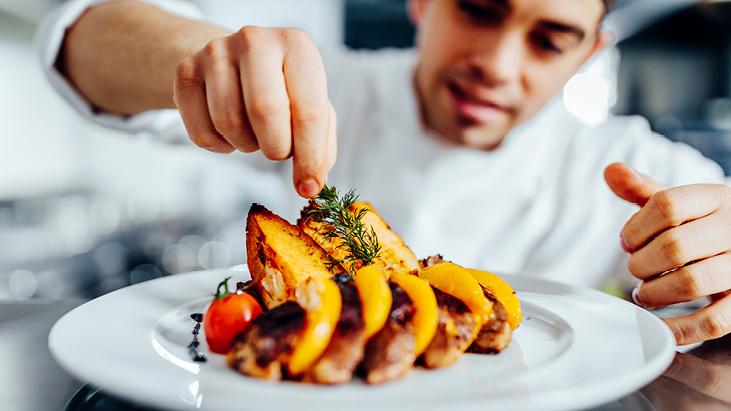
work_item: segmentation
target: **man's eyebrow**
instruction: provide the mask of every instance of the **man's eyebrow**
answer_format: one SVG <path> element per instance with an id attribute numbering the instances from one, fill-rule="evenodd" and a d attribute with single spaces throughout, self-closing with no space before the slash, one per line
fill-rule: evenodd
<path id="1" fill-rule="evenodd" d="M 575 35 L 580 42 L 587 36 L 584 30 L 577 26 L 572 25 L 555 21 L 542 21 L 539 25 L 551 31 Z"/>

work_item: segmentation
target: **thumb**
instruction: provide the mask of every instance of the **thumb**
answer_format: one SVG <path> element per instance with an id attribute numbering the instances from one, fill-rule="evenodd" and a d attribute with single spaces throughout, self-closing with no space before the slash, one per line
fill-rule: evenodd
<path id="1" fill-rule="evenodd" d="M 649 177 L 643 174 L 638 172 L 632 168 L 621 163 L 613 163 L 606 167 L 604 174 L 605 180 L 612 191 L 619 197 L 638 206 L 644 206 L 653 194 L 666 188 Z"/>

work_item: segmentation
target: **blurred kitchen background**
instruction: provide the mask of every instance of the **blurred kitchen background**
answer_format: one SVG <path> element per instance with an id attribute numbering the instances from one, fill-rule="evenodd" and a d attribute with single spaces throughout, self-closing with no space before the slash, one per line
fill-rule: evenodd
<path id="1" fill-rule="evenodd" d="M 174 273 L 234 265 L 244 262 L 244 218 L 249 202 L 258 198 L 242 190 L 240 182 L 247 177 L 236 165 L 199 150 L 167 146 L 94 126 L 81 119 L 53 92 L 41 72 L 32 43 L 36 24 L 48 10 L 62 2 L 51 0 L 0 0 L 0 298 L 34 298 L 93 297 L 126 285 Z M 601 122 L 609 113 L 645 115 L 655 130 L 673 139 L 688 142 L 719 163 L 731 175 L 731 1 L 636 0 L 619 2 L 605 24 L 616 34 L 617 46 L 588 65 L 567 84 L 562 97 L 569 111 L 587 123 Z M 343 44 L 353 48 L 407 47 L 413 43 L 413 28 L 406 17 L 405 0 L 213 0 L 204 2 L 209 9 L 224 7 L 231 1 L 248 1 L 256 21 L 235 15 L 219 23 L 234 28 L 248 23 L 305 28 L 323 48 Z"/>

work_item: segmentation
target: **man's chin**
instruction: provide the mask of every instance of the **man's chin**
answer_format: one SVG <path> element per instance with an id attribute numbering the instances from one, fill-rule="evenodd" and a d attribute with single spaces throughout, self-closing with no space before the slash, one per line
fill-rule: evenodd
<path id="1" fill-rule="evenodd" d="M 507 134 L 506 132 L 478 127 L 473 126 L 471 127 L 460 127 L 456 129 L 454 133 L 448 133 L 451 134 L 444 137 L 460 146 L 473 149 L 487 151 L 493 150 L 498 148 L 505 138 Z"/>
<path id="2" fill-rule="evenodd" d="M 502 121 L 489 125 L 477 123 L 468 119 L 437 117 L 435 116 L 431 122 L 431 130 L 436 137 L 449 144 L 477 150 L 489 151 L 498 148 L 507 135 L 510 129 L 510 125 Z"/>

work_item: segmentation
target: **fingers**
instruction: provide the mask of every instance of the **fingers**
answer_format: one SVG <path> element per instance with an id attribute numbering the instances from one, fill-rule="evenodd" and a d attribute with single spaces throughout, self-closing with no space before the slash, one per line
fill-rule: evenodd
<path id="1" fill-rule="evenodd" d="M 692 185 L 684 186 L 658 192 L 651 196 L 647 204 L 629 219 L 621 233 L 623 247 L 629 252 L 639 249 L 662 231 L 708 215 L 715 211 L 721 206 L 724 193 L 720 185 Z"/>
<path id="2" fill-rule="evenodd" d="M 192 141 L 199 146 L 212 151 L 229 153 L 235 149 L 245 152 L 260 150 L 270 160 L 284 160 L 294 155 L 293 176 L 295 186 L 303 197 L 313 197 L 319 192 L 336 157 L 336 120 L 334 110 L 328 99 L 325 71 L 317 48 L 304 32 L 293 29 L 269 29 L 248 26 L 227 37 L 212 41 L 200 51 L 180 64 L 176 76 L 174 98 Z"/>
<path id="3" fill-rule="evenodd" d="M 731 368 L 727 365 L 721 365 L 695 356 L 691 354 L 677 353 L 671 365 L 666 371 L 664 375 L 710 397 L 724 401 L 731 402 Z"/>
<path id="4" fill-rule="evenodd" d="M 228 58 L 215 58 L 216 53 L 224 54 L 224 51 L 215 50 L 227 46 L 214 40 L 204 50 L 214 57 L 209 59 L 209 63 L 201 68 L 204 72 L 206 92 L 206 99 L 209 110 L 209 114 L 216 131 L 232 146 L 240 151 L 248 153 L 258 150 L 258 145 L 244 108 L 243 99 L 240 83 L 238 66 L 233 64 Z"/>
<path id="5" fill-rule="evenodd" d="M 723 214 L 717 213 L 704 218 L 699 219 L 665 231 L 660 234 L 649 243 L 631 255 L 628 262 L 628 268 L 632 274 L 641 279 L 647 279 L 667 271 L 681 267 L 691 262 L 714 256 L 728 251 L 731 244 L 731 230 L 718 228 L 728 225 Z"/>
<path id="6" fill-rule="evenodd" d="M 721 337 L 731 332 L 731 296 L 727 296 L 710 304 L 706 307 L 692 314 L 682 317 L 668 318 L 662 319 L 670 328 L 675 336 L 678 345 L 685 345 L 693 343 Z"/>
<path id="7" fill-rule="evenodd" d="M 287 47 L 284 63 L 284 72 L 291 103 L 294 160 L 293 167 L 293 178 L 295 186 L 300 195 L 306 198 L 314 197 L 321 189 L 328 171 L 329 134 L 331 126 L 331 106 L 328 99 L 325 71 L 319 53 L 314 45 L 304 33 L 297 31 L 290 31 L 282 34 L 288 37 L 286 41 Z"/>
<path id="8" fill-rule="evenodd" d="M 643 206 L 653 194 L 665 188 L 664 186 L 657 183 L 652 179 L 621 163 L 613 163 L 606 167 L 604 174 L 605 180 L 612 191 L 621 198 L 636 205 Z"/>
<path id="9" fill-rule="evenodd" d="M 272 160 L 284 160 L 290 157 L 292 152 L 292 141 L 290 111 L 290 103 L 282 70 L 283 55 L 280 47 L 272 47 L 274 40 L 264 41 L 265 36 L 274 36 L 274 33 L 266 29 L 252 27 L 248 27 L 239 31 L 242 50 L 239 63 L 241 74 L 241 82 L 246 112 L 260 148 L 265 156 Z"/>
<path id="10" fill-rule="evenodd" d="M 207 150 L 219 153 L 231 153 L 235 148 L 227 142 L 215 128 L 209 114 L 209 110 L 206 98 L 206 92 L 202 77 L 193 61 L 187 59 L 179 64 L 174 83 L 174 101 L 178 108 L 191 141 L 198 146 Z"/>
<path id="11" fill-rule="evenodd" d="M 690 264 L 654 279 L 644 282 L 638 289 L 635 295 L 636 301 L 642 306 L 648 308 L 662 307 L 673 304 L 691 301 L 701 297 L 724 292 L 731 289 L 731 253 L 725 253 Z"/>
<path id="12" fill-rule="evenodd" d="M 632 294 L 639 304 L 648 307 L 660 307 L 711 295 L 714 301 L 706 307 L 688 316 L 662 319 L 673 330 L 678 346 L 718 338 L 731 332 L 731 277 L 728 272 L 731 261 L 731 237 L 729 208 L 725 206 L 729 199 L 729 188 L 722 185 L 692 185 L 656 192 L 649 197 L 640 210 L 628 222 L 622 231 L 622 246 L 631 253 L 627 267 L 635 276 L 646 281 Z M 649 186 L 638 188 L 643 177 L 635 175 L 619 164 L 607 168 L 605 175 L 610 186 L 620 197 L 631 200 L 641 200 L 642 195 L 652 191 Z"/>

